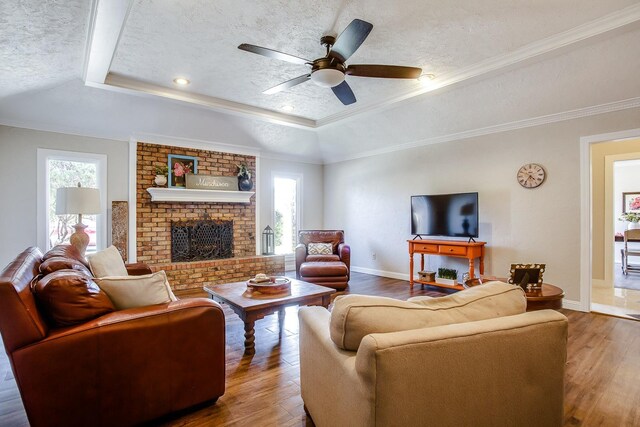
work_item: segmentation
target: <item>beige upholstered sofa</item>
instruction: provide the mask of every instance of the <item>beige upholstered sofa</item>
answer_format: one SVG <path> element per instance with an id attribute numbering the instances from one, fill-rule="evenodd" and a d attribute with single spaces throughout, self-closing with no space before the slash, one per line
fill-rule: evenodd
<path id="1" fill-rule="evenodd" d="M 560 426 L 563 419 L 563 386 L 566 357 L 567 319 L 560 313 L 550 310 L 525 313 L 526 300 L 520 287 L 493 282 L 441 298 L 421 298 L 403 301 L 380 297 L 349 295 L 336 297 L 332 313 L 322 307 L 304 307 L 299 310 L 301 390 L 306 410 L 318 426 Z"/>

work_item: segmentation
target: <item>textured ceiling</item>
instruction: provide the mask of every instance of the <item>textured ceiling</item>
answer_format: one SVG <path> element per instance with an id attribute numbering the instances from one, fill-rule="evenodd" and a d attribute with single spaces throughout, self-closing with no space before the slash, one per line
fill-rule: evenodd
<path id="1" fill-rule="evenodd" d="M 379 0 L 330 0 L 322 2 L 311 0 L 292 1 L 268 0 L 258 2 L 245 0 L 194 0 L 177 2 L 173 0 L 135 0 L 120 40 L 110 72 L 158 85 L 171 87 L 174 76 L 187 76 L 192 82 L 187 91 L 281 112 L 283 104 L 296 107 L 292 114 L 315 120 L 343 112 L 354 106 L 343 106 L 328 89 L 320 88 L 309 82 L 274 95 L 264 95 L 261 91 L 307 72 L 307 67 L 267 58 L 237 50 L 240 43 L 256 44 L 310 59 L 324 56 L 324 49 L 319 43 L 320 36 L 329 31 L 340 32 L 356 17 L 374 24 L 373 32 L 347 63 L 376 63 L 418 66 L 441 77 L 490 58 L 509 53 L 525 45 L 570 29 L 637 2 L 633 0 L 513 0 L 507 3 L 502 0 L 483 0 L 474 2 L 422 0 L 391 2 Z M 397 93 L 419 88 L 420 83 L 414 80 L 391 80 L 347 77 L 360 106 L 382 102 Z"/>
<path id="2" fill-rule="evenodd" d="M 83 0 L 67 0 L 63 1 L 43 0 L 0 0 L 0 98 L 12 94 L 57 85 L 75 78 L 81 77 L 84 57 L 84 51 L 91 1 Z"/>
<path id="3" fill-rule="evenodd" d="M 104 72 L 111 62 L 111 71 L 162 89 L 122 88 L 82 81 L 87 29 L 92 4 L 108 8 L 116 3 L 126 10 L 128 0 L 0 0 L 0 124 L 123 140 L 140 133 L 223 143 L 260 149 L 264 155 L 315 162 L 334 162 L 428 143 L 454 140 L 484 129 L 602 105 L 597 114 L 608 111 L 606 104 L 630 100 L 625 108 L 634 108 L 640 98 L 640 29 L 639 6 L 608 16 L 640 0 L 536 0 L 507 2 L 491 0 L 443 2 L 410 0 L 399 2 L 327 0 L 323 2 L 263 0 L 259 2 L 220 0 L 130 0 L 133 5 L 120 35 L 120 25 L 114 26 L 113 43 L 121 36 L 112 61 L 111 50 L 105 51 Z M 373 32 L 352 58 L 352 63 L 383 63 L 421 66 L 445 80 L 463 74 L 462 84 L 454 84 L 390 105 L 384 102 L 388 97 L 417 88 L 418 82 L 349 78 L 359 101 L 355 106 L 345 107 L 330 93 L 309 83 L 271 97 L 261 91 L 305 72 L 305 68 L 237 50 L 237 45 L 244 42 L 266 46 L 312 59 L 324 53 L 317 38 L 329 30 L 341 31 L 355 17 L 374 23 Z M 294 119 L 278 121 L 279 116 L 213 103 L 167 96 L 173 77 L 182 74 L 193 81 L 186 91 L 277 111 L 285 104 L 295 105 L 294 114 L 320 121 L 316 130 Z M 528 52 L 541 45 L 550 49 L 514 64 L 499 59 L 527 45 Z M 579 36 L 564 45 L 565 38 L 556 38 L 552 44 L 537 42 L 568 30 Z M 92 26 L 93 40 L 105 40 Z M 483 70 L 471 77 L 464 70 Z M 498 64 L 496 68 L 485 67 L 483 63 Z M 384 108 L 361 108 L 381 104 Z M 628 111 L 637 116 L 639 109 Z"/>

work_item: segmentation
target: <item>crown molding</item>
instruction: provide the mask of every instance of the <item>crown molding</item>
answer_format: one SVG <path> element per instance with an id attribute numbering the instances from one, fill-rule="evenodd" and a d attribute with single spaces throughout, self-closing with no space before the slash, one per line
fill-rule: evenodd
<path id="1" fill-rule="evenodd" d="M 316 127 L 316 122 L 313 120 L 297 116 L 282 113 L 210 96 L 187 92 L 152 84 L 137 80 L 113 73 L 109 73 L 104 84 L 98 86 L 106 89 L 117 88 L 135 94 L 144 94 L 152 96 L 158 96 L 188 103 L 202 106 L 225 113 L 260 119 L 273 123 L 300 128 L 308 129 L 312 129 Z"/>
<path id="2" fill-rule="evenodd" d="M 124 135 L 119 135 L 115 133 L 92 131 L 91 132 L 73 127 L 64 126 L 48 123 L 44 123 L 34 120 L 17 120 L 4 118 L 0 117 L 0 125 L 5 126 L 45 132 L 50 132 L 76 136 L 117 141 L 125 141 L 129 140 L 129 137 Z"/>
<path id="3" fill-rule="evenodd" d="M 390 147 L 367 151 L 357 154 L 349 156 L 335 156 L 330 159 L 325 159 L 325 164 L 329 164 L 385 154 L 441 143 L 482 136 L 496 133 L 509 131 L 580 118 L 634 108 L 640 108 L 640 97 L 624 100 L 557 113 L 526 119 L 481 128 L 419 140 Z"/>

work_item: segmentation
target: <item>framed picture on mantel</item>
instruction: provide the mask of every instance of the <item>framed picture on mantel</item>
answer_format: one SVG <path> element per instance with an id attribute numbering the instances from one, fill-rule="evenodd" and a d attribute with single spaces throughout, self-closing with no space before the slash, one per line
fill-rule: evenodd
<path id="1" fill-rule="evenodd" d="M 176 155 L 170 154 L 168 157 L 168 183 L 169 187 L 185 188 L 186 178 L 185 179 L 186 174 L 197 174 L 197 158 L 192 156 Z"/>

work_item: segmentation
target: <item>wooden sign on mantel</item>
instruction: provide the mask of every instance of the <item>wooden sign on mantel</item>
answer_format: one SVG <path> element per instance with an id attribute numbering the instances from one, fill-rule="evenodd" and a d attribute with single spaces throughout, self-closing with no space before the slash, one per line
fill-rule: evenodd
<path id="1" fill-rule="evenodd" d="M 186 188 L 189 189 L 222 190 L 231 191 L 238 191 L 238 177 L 218 176 L 199 174 L 186 174 Z"/>

